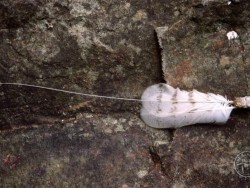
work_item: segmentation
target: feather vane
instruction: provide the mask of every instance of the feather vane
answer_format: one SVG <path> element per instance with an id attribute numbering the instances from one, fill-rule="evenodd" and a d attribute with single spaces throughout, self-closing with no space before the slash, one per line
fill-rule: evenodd
<path id="1" fill-rule="evenodd" d="M 204 93 L 194 90 L 189 92 L 184 90 L 176 89 L 166 84 L 157 84 L 147 88 L 144 92 L 141 99 L 142 101 L 141 117 L 145 123 L 152 127 L 157 128 L 178 128 L 183 126 L 195 124 L 200 123 L 225 123 L 228 119 L 233 108 L 235 107 L 231 106 L 232 101 L 227 100 L 225 97 L 211 93 Z"/>

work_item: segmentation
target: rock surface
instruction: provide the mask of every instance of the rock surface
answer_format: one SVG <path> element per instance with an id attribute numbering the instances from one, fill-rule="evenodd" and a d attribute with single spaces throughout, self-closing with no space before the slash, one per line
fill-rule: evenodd
<path id="1" fill-rule="evenodd" d="M 156 29 L 158 36 L 160 46 L 162 49 L 162 63 L 165 79 L 171 86 L 189 89 L 194 89 L 226 95 L 230 98 L 237 96 L 245 96 L 250 94 L 250 79 L 249 75 L 250 67 L 250 55 L 249 48 L 250 30 L 249 28 L 250 24 L 249 20 L 250 12 L 250 5 L 248 1 L 236 4 L 229 5 L 211 4 L 204 8 L 199 6 L 193 7 L 188 14 L 171 25 L 163 27 L 159 27 Z M 237 38 L 229 40 L 227 36 L 229 32 L 234 31 L 238 34 Z"/>
<path id="2" fill-rule="evenodd" d="M 76 119 L 66 121 L 60 125 L 44 125 L 31 128 L 4 131 L 0 135 L 1 158 L 4 160 L 0 166 L 0 178 L 1 184 L 5 187 L 11 187 L 15 186 L 20 187 L 27 186 L 48 187 L 105 187 L 136 187 L 144 185 L 145 178 L 151 176 L 151 171 L 154 171 L 154 163 L 152 160 L 149 147 L 154 141 L 158 139 L 162 140 L 168 138 L 168 133 L 160 130 L 151 130 L 140 121 L 137 116 L 130 113 L 118 114 L 113 114 L 105 116 L 96 114 L 87 113 L 85 114 L 79 114 Z M 147 182 L 152 186 L 156 180 Z M 160 175 L 157 178 L 163 179 Z"/>
<path id="3" fill-rule="evenodd" d="M 224 95 L 231 99 L 238 96 L 247 96 L 250 92 L 250 79 L 249 75 L 250 67 L 249 39 L 250 27 L 249 17 L 250 3 L 245 1 L 228 5 L 223 2 L 217 3 L 208 1 L 206 8 L 198 4 L 192 7 L 186 15 L 171 25 L 156 28 L 157 35 L 162 52 L 162 63 L 164 75 L 166 82 L 171 85 L 189 90 L 196 89 L 199 91 L 216 93 Z M 243 181 L 237 177 L 233 165 L 235 157 L 238 153 L 250 150 L 250 142 L 249 138 L 250 131 L 249 126 L 250 122 L 248 110 L 236 110 L 227 124 L 222 126 L 216 125 L 196 125 L 183 128 L 175 131 L 173 141 L 170 150 L 170 156 L 163 150 L 159 152 L 162 160 L 163 168 L 169 178 L 174 180 L 171 185 L 178 187 L 247 187 L 249 183 L 249 179 Z M 235 31 L 240 37 L 229 40 L 227 36 L 228 32 Z M 169 171 L 174 171 L 174 174 L 168 174 Z M 211 173 L 210 177 L 206 176 Z"/>
<path id="4" fill-rule="evenodd" d="M 172 8 L 175 4 L 161 6 L 164 1 L 148 2 L 146 7 L 144 1 L 131 2 L 123 1 L 116 2 L 110 1 L 87 1 L 83 0 L 71 1 L 50 0 L 46 1 L 22 1 L 18 0 L 14 1 L 2 0 L 0 4 L 1 18 L 0 23 L 1 33 L 0 37 L 1 63 L 0 77 L 2 82 L 15 82 L 33 84 L 86 93 L 133 98 L 139 98 L 143 90 L 152 83 L 158 83 L 162 79 L 158 44 L 156 38 L 154 28 L 165 23 L 171 22 Z M 50 116 L 59 117 L 64 114 L 73 113 L 80 109 L 94 112 L 103 113 L 110 111 L 134 111 L 134 104 L 122 104 L 118 101 L 114 102 L 105 100 L 100 103 L 92 98 L 86 98 L 36 89 L 11 86 L 1 86 L 1 127 L 9 128 L 14 124 L 37 122 L 37 116 Z M 88 105 L 82 104 L 83 99 Z"/>
<path id="5" fill-rule="evenodd" d="M 220 0 L 191 0 L 122 1 L 50 0 L 43 1 L 25 0 L 0 0 L 0 82 L 15 82 L 33 84 L 80 92 L 131 98 L 139 98 L 144 89 L 151 84 L 165 81 L 176 87 L 218 93 L 229 97 L 250 95 L 249 80 L 250 56 L 249 52 L 250 4 L 247 0 L 234 1 Z M 0 183 L 6 187 L 122 187 L 248 187 L 250 179 L 242 177 L 235 172 L 234 163 L 235 157 L 241 152 L 250 150 L 249 110 L 236 110 L 226 125 L 194 125 L 175 130 L 156 130 L 145 125 L 139 118 L 140 103 L 134 102 L 90 98 L 34 88 L 1 85 L 0 90 Z M 227 31 L 235 30 L 240 38 L 230 41 L 226 38 Z"/>

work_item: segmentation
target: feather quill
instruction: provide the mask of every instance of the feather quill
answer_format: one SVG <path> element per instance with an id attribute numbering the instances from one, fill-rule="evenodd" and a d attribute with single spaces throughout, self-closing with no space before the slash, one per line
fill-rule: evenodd
<path id="1" fill-rule="evenodd" d="M 189 92 L 184 90 L 176 89 L 166 84 L 157 84 L 147 88 L 144 92 L 141 98 L 142 102 L 141 117 L 145 123 L 152 127 L 157 128 L 177 128 L 188 125 L 202 123 L 226 123 L 229 118 L 230 114 L 234 107 L 230 105 L 234 102 L 228 100 L 223 96 L 210 93 L 204 93 L 194 90 Z"/>

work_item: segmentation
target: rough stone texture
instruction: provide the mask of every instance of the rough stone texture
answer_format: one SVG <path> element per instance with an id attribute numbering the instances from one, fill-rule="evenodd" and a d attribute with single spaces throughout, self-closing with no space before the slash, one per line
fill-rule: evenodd
<path id="1" fill-rule="evenodd" d="M 124 1 L 115 2 L 111 1 L 87 1 L 83 0 L 65 1 L 54 0 L 42 1 L 22 1 L 18 0 L 14 1 L 2 0 L 0 4 L 0 12 L 1 16 L 0 25 L 0 33 L 1 67 L 0 74 L 1 82 L 19 82 L 40 85 L 81 92 L 133 98 L 140 98 L 141 92 L 149 85 L 162 80 L 159 51 L 154 28 L 166 23 L 171 23 L 175 2 L 168 3 L 164 1 L 150 2 L 138 1 L 134 2 Z M 35 122 L 38 116 L 59 116 L 80 110 L 95 111 L 100 113 L 119 110 L 126 111 L 134 111 L 134 105 L 130 103 L 126 105 L 108 100 L 102 101 L 100 106 L 100 102 L 92 98 L 86 98 L 41 90 L 26 88 L 9 87 L 2 86 L 1 91 L 1 127 L 9 128 L 12 124 L 29 123 Z M 78 110 L 70 107 L 78 105 Z M 80 104 L 84 100 L 88 105 Z"/>
<path id="2" fill-rule="evenodd" d="M 181 18 L 171 25 L 156 28 L 157 35 L 162 52 L 162 63 L 164 75 L 166 82 L 173 86 L 191 90 L 194 89 L 205 92 L 211 92 L 226 95 L 231 99 L 238 96 L 246 96 L 250 94 L 250 79 L 249 75 L 250 67 L 250 55 L 249 51 L 250 27 L 249 17 L 250 3 L 246 1 L 243 1 L 229 5 L 223 3 L 209 3 L 204 7 L 199 4 L 194 6 Z M 162 168 L 168 178 L 174 180 L 169 184 L 179 187 L 248 187 L 250 182 L 249 178 L 243 179 L 239 178 L 235 172 L 233 165 L 235 157 L 238 153 L 250 150 L 249 127 L 250 122 L 248 110 L 236 110 L 226 125 L 196 125 L 183 128 L 176 130 L 171 145 L 156 150 L 160 157 L 162 162 Z M 234 30 L 238 33 L 239 38 L 229 41 L 227 37 L 227 32 Z M 166 148 L 170 151 L 166 153 Z"/>
<path id="3" fill-rule="evenodd" d="M 248 0 L 233 1 L 229 7 L 227 0 L 194 0 L 118 1 L 100 0 L 96 1 L 76 0 L 0 0 L 0 82 L 17 82 L 34 84 L 81 92 L 132 98 L 139 98 L 143 90 L 149 85 L 163 81 L 161 67 L 163 71 L 165 80 L 173 85 L 186 89 L 197 89 L 226 95 L 231 98 L 236 95 L 249 95 L 249 21 L 250 9 Z M 228 124 L 222 126 L 208 125 L 193 125 L 176 130 L 157 130 L 146 126 L 139 118 L 140 103 L 88 98 L 39 89 L 11 86 L 0 86 L 0 93 L 0 184 L 5 187 L 165 187 L 248 187 L 250 179 L 239 177 L 233 166 L 236 155 L 243 151 L 249 150 L 249 111 L 241 110 L 234 112 Z M 229 44 L 225 34 L 233 28 L 241 38 Z M 162 68 L 161 61 L 160 48 L 162 48 Z"/>
<path id="4" fill-rule="evenodd" d="M 1 184 L 5 187 L 25 187 L 29 186 L 44 187 L 137 187 L 143 186 L 145 177 L 149 177 L 154 168 L 154 163 L 151 158 L 149 147 L 157 139 L 166 139 L 168 133 L 160 130 L 151 130 L 140 121 L 137 116 L 129 113 L 104 116 L 90 113 L 85 114 L 78 114 L 77 118 L 73 120 L 68 120 L 63 124 L 44 125 L 31 128 L 5 131 L 0 134 L 0 139 L 1 157 L 3 160 L 0 165 L 0 178 Z M 152 186 L 154 181 L 149 182 Z M 160 185 L 160 182 L 156 184 Z"/>
<path id="5" fill-rule="evenodd" d="M 248 73 L 250 70 L 250 58 L 249 47 L 250 31 L 249 26 L 250 6 L 249 1 L 230 5 L 224 4 L 212 4 L 205 7 L 196 6 L 189 10 L 187 14 L 170 26 L 160 27 L 156 29 L 158 36 L 160 45 L 162 49 L 162 63 L 165 79 L 171 86 L 189 89 L 193 88 L 207 92 L 215 92 L 226 95 L 230 98 L 237 96 L 245 96 L 250 94 L 250 78 Z M 238 33 L 239 38 L 234 40 L 228 40 L 227 33 L 234 30 Z"/>

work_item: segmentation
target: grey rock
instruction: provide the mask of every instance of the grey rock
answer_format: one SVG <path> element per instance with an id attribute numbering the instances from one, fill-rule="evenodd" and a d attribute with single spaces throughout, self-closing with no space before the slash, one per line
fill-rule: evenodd
<path id="1" fill-rule="evenodd" d="M 249 3 L 245 1 L 242 5 L 238 4 L 233 4 L 231 8 L 220 4 L 211 4 L 206 7 L 198 6 L 193 7 L 192 13 L 178 20 L 172 25 L 156 28 L 157 35 L 162 52 L 162 62 L 163 70 L 166 82 L 175 87 L 183 88 L 189 90 L 195 89 L 205 92 L 210 92 L 225 95 L 230 99 L 239 96 L 248 96 L 250 91 L 249 82 L 249 50 L 249 18 L 244 16 L 249 10 Z M 249 150 L 250 139 L 245 135 L 250 133 L 249 126 L 249 110 L 235 110 L 227 124 L 223 125 L 195 125 L 179 129 L 174 132 L 173 140 L 170 146 L 167 153 L 160 147 L 154 150 L 162 161 L 163 171 L 168 178 L 172 180 L 170 184 L 177 187 L 247 187 L 249 183 L 249 179 L 241 179 L 235 170 L 234 161 L 237 155 L 242 152 Z M 228 40 L 227 33 L 234 30 L 238 33 L 239 37 L 235 39 Z M 235 12 L 236 7 L 239 9 Z"/>
<path id="2" fill-rule="evenodd" d="M 86 93 L 133 98 L 139 98 L 146 87 L 152 84 L 166 81 L 184 89 L 196 89 L 223 94 L 231 98 L 236 95 L 249 95 L 249 52 L 249 5 L 248 1 L 232 2 L 230 6 L 224 1 L 183 0 L 125 1 L 48 0 L 44 1 L 24 0 L 1 0 L 0 8 L 0 81 L 33 84 Z M 249 113 L 243 110 L 234 112 L 228 124 L 222 126 L 208 125 L 195 125 L 176 130 L 159 130 L 148 127 L 139 118 L 140 104 L 136 102 L 89 98 L 80 96 L 34 88 L 0 85 L 0 184 L 5 187 L 170 187 L 247 187 L 250 179 L 239 177 L 233 166 L 236 155 L 243 151 L 249 150 L 249 136 L 248 119 Z M 240 38 L 229 43 L 225 33 L 233 29 L 239 34 Z"/>

